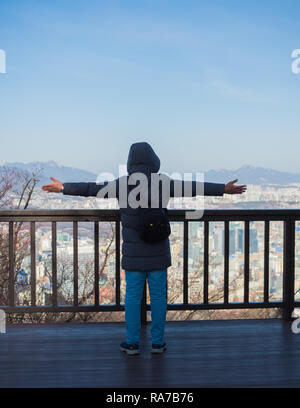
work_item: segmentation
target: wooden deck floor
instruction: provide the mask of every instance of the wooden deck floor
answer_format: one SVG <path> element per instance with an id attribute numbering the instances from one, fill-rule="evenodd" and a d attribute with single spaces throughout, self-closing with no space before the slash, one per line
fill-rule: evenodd
<path id="1" fill-rule="evenodd" d="M 109 323 L 65 324 L 9 326 L 6 334 L 0 334 L 0 387 L 300 387 L 300 334 L 292 334 L 290 323 L 279 320 L 236 320 L 228 321 L 169 322 L 166 327 L 167 352 L 163 355 L 151 355 L 149 351 L 151 343 L 150 326 L 142 329 L 141 355 L 137 356 L 127 356 L 119 351 L 119 342 L 124 339 L 125 324 L 121 323 Z"/>

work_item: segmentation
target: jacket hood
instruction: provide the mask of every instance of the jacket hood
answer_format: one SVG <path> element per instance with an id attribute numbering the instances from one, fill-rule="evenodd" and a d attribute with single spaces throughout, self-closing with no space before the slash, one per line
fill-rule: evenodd
<path id="1" fill-rule="evenodd" d="M 140 142 L 138 143 L 134 143 L 130 148 L 127 164 L 127 170 L 129 174 L 137 172 L 144 173 L 144 174 L 157 173 L 160 167 L 160 159 L 156 154 L 151 146 L 146 142 Z"/>

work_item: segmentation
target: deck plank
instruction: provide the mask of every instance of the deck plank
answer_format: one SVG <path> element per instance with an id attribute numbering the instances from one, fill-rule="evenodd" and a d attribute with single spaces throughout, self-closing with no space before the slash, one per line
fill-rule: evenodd
<path id="1" fill-rule="evenodd" d="M 125 323 L 92 323 L 8 326 L 6 334 L 0 334 L 0 387 L 183 387 L 300 387 L 300 334 L 292 334 L 290 323 L 277 319 L 264 320 L 195 321 L 183 322 L 168 322 L 166 328 L 167 352 L 162 355 L 151 355 L 149 350 L 151 345 L 150 325 L 142 329 L 141 355 L 137 356 L 127 356 L 119 351 L 119 343 L 124 339 Z"/>

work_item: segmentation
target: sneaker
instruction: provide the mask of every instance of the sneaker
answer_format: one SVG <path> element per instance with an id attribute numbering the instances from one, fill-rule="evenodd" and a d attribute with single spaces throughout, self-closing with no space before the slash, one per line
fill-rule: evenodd
<path id="1" fill-rule="evenodd" d="M 122 342 L 120 345 L 120 350 L 128 354 L 128 355 L 132 355 L 139 354 L 140 352 L 139 345 L 137 344 L 127 344 L 126 342 Z"/>
<path id="2" fill-rule="evenodd" d="M 152 348 L 151 352 L 154 353 L 158 353 L 156 354 L 163 353 L 166 349 L 166 343 L 161 344 L 163 345 L 153 344 L 152 343 Z"/>

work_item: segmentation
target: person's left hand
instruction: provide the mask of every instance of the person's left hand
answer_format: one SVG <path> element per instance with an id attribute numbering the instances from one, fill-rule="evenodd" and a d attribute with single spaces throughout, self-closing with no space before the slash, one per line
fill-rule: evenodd
<path id="1" fill-rule="evenodd" d="M 225 185 L 224 193 L 229 194 L 242 194 L 246 192 L 247 188 L 247 186 L 245 185 L 236 185 L 234 184 L 238 182 L 238 178 L 234 180 L 229 182 Z"/>

